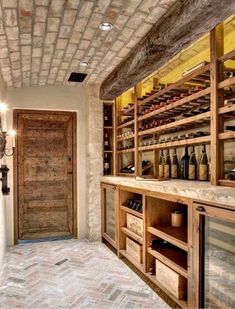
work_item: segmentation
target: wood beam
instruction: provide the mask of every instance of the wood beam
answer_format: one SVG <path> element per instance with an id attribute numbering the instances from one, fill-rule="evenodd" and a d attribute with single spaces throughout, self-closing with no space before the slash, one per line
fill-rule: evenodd
<path id="1" fill-rule="evenodd" d="M 113 99 L 145 78 L 166 63 L 170 59 L 183 49 L 187 47 L 202 36 L 212 30 L 213 28 L 235 12 L 235 0 L 182 0 L 176 2 L 172 7 L 153 27 L 150 31 L 138 44 L 130 53 L 110 74 L 103 82 L 100 89 L 100 95 L 101 99 Z"/>

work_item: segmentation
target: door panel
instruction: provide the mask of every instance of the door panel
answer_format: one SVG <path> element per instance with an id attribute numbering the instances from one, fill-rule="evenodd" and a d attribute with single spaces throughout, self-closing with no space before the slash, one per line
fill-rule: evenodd
<path id="1" fill-rule="evenodd" d="M 64 236 L 73 234 L 73 191 L 74 141 L 74 125 L 75 114 L 67 112 L 31 111 L 18 111 L 16 116 L 17 126 L 17 189 L 18 197 L 17 201 L 19 234 L 19 239 L 34 239 L 46 237 Z"/>
<path id="2" fill-rule="evenodd" d="M 195 246 L 194 250 L 195 254 L 194 258 L 196 263 L 195 276 L 196 280 L 195 284 L 196 290 L 196 307 L 205 308 L 234 308 L 235 304 L 235 249 L 235 212 L 231 210 L 199 204 L 195 204 Z"/>

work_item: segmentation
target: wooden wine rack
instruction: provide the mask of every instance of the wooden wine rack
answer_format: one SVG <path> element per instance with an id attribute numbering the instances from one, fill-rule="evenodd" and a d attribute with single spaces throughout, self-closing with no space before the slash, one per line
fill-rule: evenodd
<path id="1" fill-rule="evenodd" d="M 110 125 L 106 126 L 104 123 L 103 130 L 103 138 L 106 132 L 107 133 L 109 138 L 109 141 L 110 149 L 107 150 L 103 149 L 103 161 L 106 153 L 107 154 L 108 154 L 110 161 L 110 175 L 113 175 L 114 171 L 114 142 L 113 140 L 115 136 L 114 133 L 114 128 L 113 124 L 114 124 L 115 113 L 114 102 L 109 101 L 105 101 L 104 103 L 103 101 L 103 114 L 105 108 L 108 109 L 109 113 L 110 121 Z M 103 144 L 104 146 L 104 141 Z"/>
<path id="2" fill-rule="evenodd" d="M 224 179 L 224 167 L 219 163 L 224 161 L 224 143 L 234 141 L 235 135 L 234 131 L 224 132 L 224 122 L 235 118 L 235 77 L 224 78 L 224 72 L 230 69 L 224 66 L 224 62 L 228 60 L 235 60 L 235 49 L 226 54 L 223 53 L 223 46 L 220 39 L 223 28 L 220 26 L 210 32 L 210 63 L 206 63 L 201 67 L 174 83 L 166 86 L 162 90 L 155 87 L 148 93 L 144 97 L 139 95 L 142 83 L 137 84 L 132 91 L 132 101 L 133 105 L 125 112 L 120 111 L 122 96 L 116 98 L 116 108 L 115 129 L 114 131 L 116 135 L 114 149 L 115 163 L 114 170 L 114 174 L 122 176 L 125 174 L 119 172 L 123 154 L 128 154 L 132 155 L 135 168 L 135 172 L 126 176 L 142 176 L 142 152 L 153 151 L 154 155 L 154 175 L 158 177 L 158 150 L 163 149 L 206 144 L 210 145 L 211 159 L 211 184 L 216 185 L 235 186 L 235 181 Z M 209 135 L 190 138 L 160 142 L 159 139 L 162 135 L 201 128 L 202 127 L 208 127 Z M 188 112 L 192 113 L 196 109 L 209 106 L 210 110 L 185 118 L 183 114 Z M 149 128 L 148 123 L 154 121 L 174 118 L 176 117 L 175 121 L 164 124 L 158 124 Z M 132 141 L 133 148 L 120 149 L 120 145 L 125 141 Z M 177 97 L 173 102 L 168 102 L 161 107 L 156 106 L 161 102 L 166 102 L 166 97 L 170 98 Z M 186 89 L 197 89 L 186 96 L 179 97 L 180 93 L 186 92 Z M 149 145 L 142 145 L 142 141 L 147 138 L 155 140 Z M 121 132 L 128 128 L 132 130 L 132 134 L 122 136 Z M 125 115 L 133 118 L 124 123 L 121 122 Z M 153 108 L 148 112 L 144 112 L 144 109 Z M 148 128 L 143 130 L 147 123 Z"/>

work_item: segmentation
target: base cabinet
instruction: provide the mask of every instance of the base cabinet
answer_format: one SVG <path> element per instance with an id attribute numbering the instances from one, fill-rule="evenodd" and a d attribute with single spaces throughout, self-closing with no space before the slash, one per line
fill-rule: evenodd
<path id="1" fill-rule="evenodd" d="M 102 236 L 115 247 L 120 258 L 126 258 L 130 262 L 169 297 L 181 308 L 235 308 L 235 209 L 228 209 L 222 205 L 206 205 L 195 202 L 191 199 L 165 193 L 158 193 L 147 190 L 118 185 L 102 184 Z M 175 225 L 175 214 L 180 218 Z"/>
<path id="2" fill-rule="evenodd" d="M 101 211 L 102 211 L 101 215 L 102 237 L 107 241 L 115 248 L 117 249 L 118 234 L 117 227 L 117 207 L 118 203 L 117 198 L 118 191 L 117 190 L 117 186 L 103 183 L 101 185 Z"/>
<path id="3" fill-rule="evenodd" d="M 194 229 L 195 241 L 196 246 L 194 251 L 195 271 L 195 276 L 196 280 L 195 285 L 195 300 L 197 307 L 204 308 L 235 308 L 235 211 L 228 209 L 224 209 L 207 205 L 195 203 L 194 207 L 195 213 L 195 225 Z"/>

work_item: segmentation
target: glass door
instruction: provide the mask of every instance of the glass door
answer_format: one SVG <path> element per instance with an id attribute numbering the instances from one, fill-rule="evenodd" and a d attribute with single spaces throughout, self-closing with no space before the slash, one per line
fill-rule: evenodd
<path id="1" fill-rule="evenodd" d="M 106 240 L 116 248 L 117 235 L 116 230 L 116 186 L 112 185 L 104 184 L 102 184 L 102 237 Z"/>
<path id="2" fill-rule="evenodd" d="M 206 206 L 198 204 L 196 207 L 199 236 L 199 300 L 199 308 L 235 308 L 235 211 L 216 207 Z"/>

